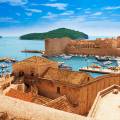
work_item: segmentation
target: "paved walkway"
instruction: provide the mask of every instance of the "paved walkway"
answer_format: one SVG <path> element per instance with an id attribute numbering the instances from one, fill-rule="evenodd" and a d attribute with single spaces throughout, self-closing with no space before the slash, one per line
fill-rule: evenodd
<path id="1" fill-rule="evenodd" d="M 97 120 L 120 120 L 120 92 L 117 94 L 113 94 L 112 92 L 108 94 L 102 98 L 98 104 L 97 110 L 94 118 Z"/>

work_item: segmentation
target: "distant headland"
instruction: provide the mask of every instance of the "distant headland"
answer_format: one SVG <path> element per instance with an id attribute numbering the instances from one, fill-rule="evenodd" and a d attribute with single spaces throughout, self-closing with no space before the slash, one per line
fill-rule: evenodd
<path id="1" fill-rule="evenodd" d="M 67 37 L 73 39 L 88 39 L 88 35 L 82 32 L 77 31 L 65 28 L 58 28 L 60 29 L 56 29 L 48 32 L 40 33 L 32 33 L 20 36 L 20 39 L 23 40 L 23 39 L 30 40 L 43 40 L 49 38 L 60 38 Z"/>
<path id="2" fill-rule="evenodd" d="M 1 39 L 3 37 L 1 36 L 0 36 Z"/>

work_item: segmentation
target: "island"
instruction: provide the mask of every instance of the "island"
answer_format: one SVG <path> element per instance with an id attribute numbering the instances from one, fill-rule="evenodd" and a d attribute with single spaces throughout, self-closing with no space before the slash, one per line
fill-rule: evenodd
<path id="1" fill-rule="evenodd" d="M 56 29 L 48 32 L 40 33 L 32 33 L 20 36 L 20 39 L 23 40 L 44 40 L 48 38 L 60 38 L 67 37 L 73 39 L 88 39 L 88 35 L 82 32 L 77 31 L 65 28 L 58 28 L 60 29 Z"/>
<path id="2" fill-rule="evenodd" d="M 3 37 L 1 36 L 0 36 L 1 39 Z"/>

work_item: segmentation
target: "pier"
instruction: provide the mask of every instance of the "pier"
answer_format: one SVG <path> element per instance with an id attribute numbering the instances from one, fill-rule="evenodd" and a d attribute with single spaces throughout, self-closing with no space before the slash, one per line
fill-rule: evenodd
<path id="1" fill-rule="evenodd" d="M 20 52 L 27 53 L 39 53 L 44 54 L 44 51 L 42 50 L 29 50 L 25 49 L 27 50 L 23 50 Z"/>
<path id="2" fill-rule="evenodd" d="M 96 73 L 109 74 L 120 74 L 120 70 L 116 70 L 106 69 L 97 68 L 87 67 L 83 67 L 85 68 L 80 68 L 79 71 L 90 72 Z"/>

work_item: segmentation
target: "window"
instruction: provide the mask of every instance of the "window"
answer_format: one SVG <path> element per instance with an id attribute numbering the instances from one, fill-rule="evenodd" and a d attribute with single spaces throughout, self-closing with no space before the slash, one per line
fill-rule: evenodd
<path id="1" fill-rule="evenodd" d="M 90 79 L 88 76 L 88 81 L 89 83 Z"/>
<path id="2" fill-rule="evenodd" d="M 57 93 L 60 94 L 60 87 L 57 87 Z"/>
<path id="3" fill-rule="evenodd" d="M 24 76 L 24 72 L 22 71 L 19 72 L 19 77 Z"/>
<path id="4" fill-rule="evenodd" d="M 31 76 L 34 76 L 34 73 L 31 73 Z"/>

